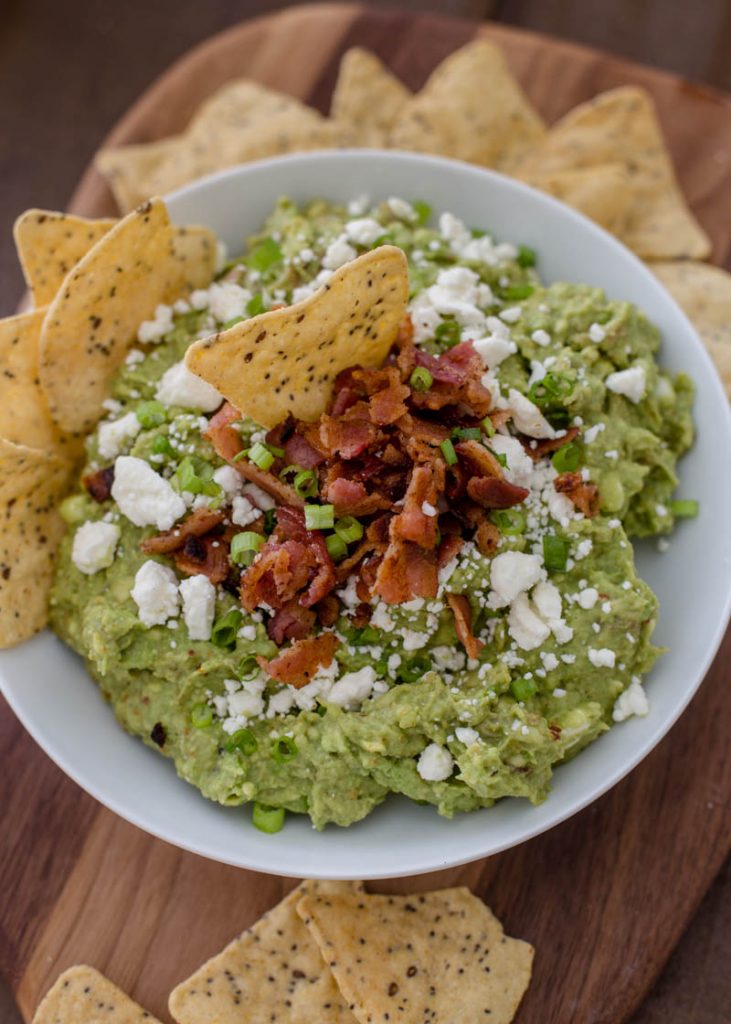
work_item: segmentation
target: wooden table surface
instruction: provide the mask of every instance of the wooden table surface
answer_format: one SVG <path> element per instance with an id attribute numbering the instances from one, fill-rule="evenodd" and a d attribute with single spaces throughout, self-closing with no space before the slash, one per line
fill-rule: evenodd
<path id="1" fill-rule="evenodd" d="M 272 5 L 261 3 L 239 5 L 217 0 L 204 4 L 189 2 L 127 3 L 124 25 L 102 2 L 76 0 L 58 6 L 34 0 L 17 7 L 9 20 L 0 23 L 0 101 L 0 137 L 17 141 L 17 148 L 4 146 L 0 158 L 4 188 L 0 193 L 0 310 L 10 313 L 20 290 L 13 254 L 7 244 L 9 219 L 27 205 L 63 206 L 80 170 L 111 123 L 145 83 L 190 44 L 246 15 Z M 708 895 L 696 919 L 648 1000 L 634 1019 L 634 1024 L 681 1024 L 720 1024 L 731 1019 L 731 992 L 728 985 L 730 893 L 729 875 L 723 875 Z M 438 4 L 479 16 L 489 8 L 503 7 L 525 23 L 527 4 Z M 717 72 L 712 61 L 705 66 L 709 77 L 722 78 L 730 63 L 717 60 Z M 13 1020 L 15 1011 L 8 999 L 0 997 L 0 1020 Z M 22 921 L 2 918 L 0 928 L 22 928 Z M 717 667 L 718 683 L 730 678 Z M 570 4 L 562 4 L 563 19 Z M 40 70 L 29 76 L 30 66 Z M 711 17 L 716 5 L 708 4 Z M 2 737 L 10 743 L 8 731 Z"/>

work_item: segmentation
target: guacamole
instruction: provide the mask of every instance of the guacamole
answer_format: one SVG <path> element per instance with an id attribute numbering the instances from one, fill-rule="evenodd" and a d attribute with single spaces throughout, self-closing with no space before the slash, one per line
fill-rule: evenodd
<path id="1" fill-rule="evenodd" d="M 242 256 L 225 265 L 210 286 L 159 310 L 144 324 L 106 403 L 107 414 L 88 441 L 84 483 L 61 507 L 69 529 L 61 550 L 51 602 L 51 626 L 82 657 L 123 727 L 173 760 L 178 773 L 210 799 L 232 806 L 253 802 L 257 823 L 272 831 L 281 825 L 282 810 L 309 815 L 316 828 L 358 822 L 392 792 L 433 805 L 447 818 L 516 795 L 538 804 L 549 794 L 552 771 L 628 715 L 648 712 L 642 680 L 659 653 L 651 641 L 658 601 L 635 571 L 631 538 L 668 533 L 690 503 L 674 502 L 677 459 L 692 443 L 692 384 L 683 373 L 673 378 L 656 364 L 660 334 L 638 309 L 582 284 L 541 285 L 535 252 L 469 228 L 447 212 L 435 218 L 425 204 L 394 198 L 371 209 L 360 199 L 343 208 L 319 200 L 300 208 L 284 198 Z M 335 656 L 304 685 L 281 683 L 261 666 L 280 655 L 266 601 L 247 612 L 230 580 L 214 585 L 163 550 L 139 546 L 193 516 L 222 512 L 227 545 L 257 526 L 262 541 L 276 528 L 275 500 L 242 477 L 211 441 L 211 418 L 223 401 L 210 385 L 186 372 L 181 361 L 191 342 L 279 304 L 298 302 L 323 285 L 336 268 L 386 241 L 403 249 L 409 259 L 410 321 L 415 345 L 437 358 L 468 340 L 484 362 L 482 385 L 491 394 L 491 423 L 459 437 L 480 436 L 511 485 L 525 495 L 515 507 L 497 507 L 485 517 L 500 536 L 490 552 L 470 536 L 439 569 L 437 595 L 392 603 L 364 593 L 355 576 L 337 582 L 334 620 L 322 628 L 336 635 Z M 240 418 L 234 425 L 248 452 L 280 457 L 257 424 Z M 448 595 L 465 595 L 476 645 L 469 657 Z M 598 512 L 585 510 L 555 487 L 561 476 L 598 494 Z M 347 558 L 362 536 L 363 526 L 329 543 L 333 558 Z M 204 555 L 215 560 L 218 541 L 212 540 Z M 559 442 L 542 454 L 547 437 Z"/>

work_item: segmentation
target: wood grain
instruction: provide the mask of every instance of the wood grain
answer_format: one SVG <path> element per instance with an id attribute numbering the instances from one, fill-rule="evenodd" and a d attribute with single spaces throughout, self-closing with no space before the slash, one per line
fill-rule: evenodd
<path id="1" fill-rule="evenodd" d="M 731 768 L 728 748 L 731 636 L 727 639 L 702 689 L 669 737 L 624 781 L 580 815 L 519 848 L 458 870 L 377 885 L 379 890 L 402 891 L 460 882 L 472 885 L 497 912 L 510 932 L 532 940 L 537 948 L 534 981 L 518 1016 L 521 1024 L 574 1021 L 584 1024 L 615 1024 L 626 1019 L 646 993 L 725 856 L 731 842 L 731 819 L 727 805 Z M 0 968 L 10 978 L 24 1016 L 29 1019 L 40 996 L 63 967 L 80 960 L 93 963 L 164 1020 L 168 989 L 276 901 L 293 883 L 215 864 L 175 849 L 127 825 L 79 791 L 37 749 L 5 709 L 0 721 L 0 752 L 5 770 L 0 779 L 0 800 L 6 819 L 19 825 L 0 834 Z M 118 143 L 158 137 L 181 129 L 201 99 L 230 77 L 247 74 L 326 108 L 339 55 L 356 41 L 375 50 L 414 88 L 441 58 L 476 33 L 473 25 L 444 18 L 319 5 L 249 22 L 200 46 L 171 69 L 124 117 L 109 138 Z M 685 187 L 712 237 L 719 262 L 731 255 L 731 189 L 727 188 L 731 155 L 731 106 L 727 99 L 703 90 L 695 92 L 677 79 L 568 45 L 491 26 L 483 30 L 500 44 L 534 102 L 550 120 L 601 89 L 633 80 L 649 87 L 657 101 Z M 110 198 L 98 176 L 89 171 L 76 194 L 72 208 L 91 216 L 110 211 Z"/>

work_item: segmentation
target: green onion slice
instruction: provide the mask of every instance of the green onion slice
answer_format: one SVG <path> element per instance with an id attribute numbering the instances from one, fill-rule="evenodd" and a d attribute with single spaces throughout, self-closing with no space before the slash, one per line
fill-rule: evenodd
<path id="1" fill-rule="evenodd" d="M 271 756 L 277 763 L 282 764 L 289 762 L 297 755 L 297 747 L 295 742 L 291 737 L 283 736 L 273 742 L 271 749 Z"/>
<path id="2" fill-rule="evenodd" d="M 526 526 L 526 516 L 522 511 L 513 508 L 493 512 L 491 516 L 492 520 L 504 535 L 509 536 L 514 536 L 522 534 L 525 530 Z"/>
<path id="3" fill-rule="evenodd" d="M 450 465 L 454 465 L 459 461 L 453 444 L 450 439 L 446 439 L 440 443 L 440 448 L 447 464 Z"/>
<path id="4" fill-rule="evenodd" d="M 154 400 L 150 400 L 141 403 L 135 410 L 135 414 L 143 429 L 150 429 L 161 425 L 167 421 L 167 415 L 165 407 L 160 401 Z"/>
<path id="5" fill-rule="evenodd" d="M 461 340 L 461 327 L 455 320 L 446 320 L 437 326 L 435 333 L 435 338 L 439 341 L 444 342 L 449 348 L 454 346 Z"/>
<path id="6" fill-rule="evenodd" d="M 264 303 L 263 296 L 259 293 L 257 293 L 249 300 L 246 306 L 246 313 L 248 317 L 253 317 L 262 313 L 267 309 Z"/>
<path id="7" fill-rule="evenodd" d="M 226 752 L 233 752 L 237 751 L 249 756 L 253 754 L 258 748 L 258 743 L 252 731 L 247 728 L 242 728 L 233 733 L 225 746 Z"/>
<path id="8" fill-rule="evenodd" d="M 235 564 L 244 565 L 249 565 L 253 560 L 255 555 L 263 546 L 265 542 L 263 537 L 259 533 L 252 531 L 245 531 L 235 535 L 231 541 L 230 550 L 230 555 L 231 559 Z"/>
<path id="9" fill-rule="evenodd" d="M 418 366 L 411 373 L 409 380 L 409 384 L 415 391 L 422 392 L 428 391 L 431 387 L 433 383 L 433 376 L 426 368 Z"/>
<path id="10" fill-rule="evenodd" d="M 237 635 L 242 619 L 242 614 L 237 608 L 232 608 L 214 623 L 211 635 L 211 642 L 216 646 L 224 648 L 235 645 Z"/>
<path id="11" fill-rule="evenodd" d="M 255 442 L 253 446 L 248 450 L 248 459 L 255 464 L 261 469 L 265 471 L 269 470 L 275 460 L 275 456 L 270 449 L 260 442 Z"/>
<path id="12" fill-rule="evenodd" d="M 306 504 L 304 508 L 306 528 L 309 530 L 322 529 L 332 529 L 334 525 L 334 508 L 333 504 L 321 505 Z"/>
<path id="13" fill-rule="evenodd" d="M 581 453 L 579 448 L 572 442 L 555 451 L 552 457 L 552 463 L 554 467 L 559 473 L 575 471 L 579 466 L 581 459 Z"/>
<path id="14" fill-rule="evenodd" d="M 397 671 L 397 675 L 400 680 L 405 683 L 409 683 L 418 681 L 427 672 L 431 670 L 432 666 L 432 661 L 426 654 L 416 654 L 406 662 L 402 662 Z"/>
<path id="15" fill-rule="evenodd" d="M 202 729 L 206 728 L 212 724 L 213 720 L 213 710 L 208 704 L 202 703 L 198 703 L 192 707 L 190 717 L 191 723 L 195 728 Z"/>
<path id="16" fill-rule="evenodd" d="M 334 528 L 336 535 L 342 539 L 347 544 L 354 542 L 362 538 L 364 531 L 362 524 L 353 516 L 344 516 L 337 521 Z"/>
<path id="17" fill-rule="evenodd" d="M 341 537 L 336 534 L 332 534 L 327 536 L 325 541 L 327 550 L 333 560 L 336 561 L 341 560 L 347 553 L 347 544 Z"/>
<path id="18" fill-rule="evenodd" d="M 535 250 L 525 245 L 520 245 L 518 250 L 517 261 L 520 266 L 524 268 L 529 268 L 535 266 L 537 257 Z"/>
<path id="19" fill-rule="evenodd" d="M 699 512 L 699 504 L 697 500 L 686 499 L 684 500 L 678 499 L 670 502 L 669 508 L 672 515 L 678 518 L 696 518 Z"/>
<path id="20" fill-rule="evenodd" d="M 254 803 L 252 810 L 252 823 L 259 830 L 268 834 L 274 834 L 280 831 L 283 827 L 286 813 L 284 808 L 275 808 L 259 803 Z"/>
<path id="21" fill-rule="evenodd" d="M 565 571 L 567 563 L 569 550 L 569 541 L 554 534 L 548 534 L 543 537 L 543 547 L 544 563 L 546 568 L 553 571 Z"/>

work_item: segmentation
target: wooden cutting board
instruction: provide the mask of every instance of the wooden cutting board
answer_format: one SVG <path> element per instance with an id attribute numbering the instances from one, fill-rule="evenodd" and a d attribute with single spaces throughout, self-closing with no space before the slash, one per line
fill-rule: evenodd
<path id="1" fill-rule="evenodd" d="M 730 633 L 698 696 L 664 742 L 625 780 L 580 815 L 516 849 L 466 867 L 412 879 L 377 883 L 378 891 L 413 891 L 437 885 L 468 884 L 492 906 L 510 933 L 531 940 L 537 949 L 533 982 L 519 1013 L 519 1024 L 620 1024 L 645 996 L 728 851 L 731 840 L 729 732 L 731 725 Z M 46 758 L 3 705 L 0 726 L 2 832 L 0 842 L 0 968 L 10 980 L 26 1020 L 57 973 L 72 963 L 87 962 L 101 969 L 164 1021 L 168 990 L 281 897 L 293 882 L 223 866 L 182 852 L 126 824 L 85 795 Z M 202 99 L 231 77 L 246 75 L 327 108 L 340 54 L 354 43 L 372 48 L 414 89 L 446 54 L 480 33 L 498 42 L 534 103 L 550 121 L 598 91 L 627 82 L 643 83 L 654 94 L 687 197 L 714 241 L 714 260 L 722 264 L 731 258 L 731 101 L 668 75 L 535 35 L 428 15 L 369 11 L 362 6 L 321 5 L 294 9 L 243 24 L 207 42 L 182 59 L 145 94 L 116 127 L 107 141 L 121 143 L 153 139 L 181 130 Z M 91 217 L 115 212 L 110 194 L 92 169 L 85 174 L 70 207 Z"/>

